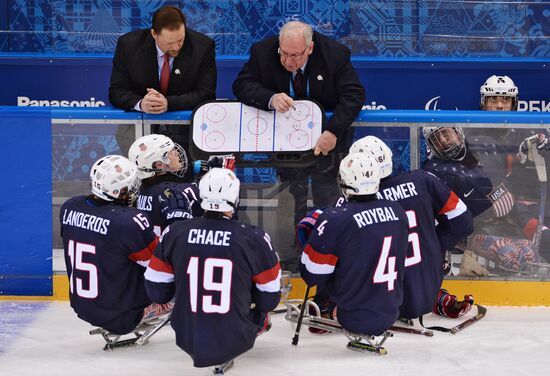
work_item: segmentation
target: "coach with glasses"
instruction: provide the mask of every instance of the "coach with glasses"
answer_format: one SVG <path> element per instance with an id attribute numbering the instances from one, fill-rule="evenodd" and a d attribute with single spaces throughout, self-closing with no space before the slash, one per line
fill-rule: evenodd
<path id="1" fill-rule="evenodd" d="M 295 200 L 294 224 L 307 214 L 308 181 L 311 176 L 314 207 L 323 207 L 332 205 L 339 194 L 339 190 L 336 179 L 341 153 L 347 150 L 352 135 L 350 125 L 358 115 L 364 102 L 365 96 L 364 89 L 350 61 L 350 50 L 345 46 L 312 30 L 310 25 L 297 21 L 290 21 L 283 26 L 278 36 L 271 37 L 255 44 L 251 47 L 249 60 L 243 67 L 233 85 L 233 92 L 239 100 L 248 105 L 265 110 L 275 110 L 283 113 L 291 109 L 294 100 L 298 98 L 310 98 L 320 103 L 326 111 L 333 111 L 333 116 L 327 123 L 315 146 L 314 152 L 318 157 L 316 164 L 307 168 L 286 168 L 277 170 L 282 180 L 290 182 L 290 192 Z"/>

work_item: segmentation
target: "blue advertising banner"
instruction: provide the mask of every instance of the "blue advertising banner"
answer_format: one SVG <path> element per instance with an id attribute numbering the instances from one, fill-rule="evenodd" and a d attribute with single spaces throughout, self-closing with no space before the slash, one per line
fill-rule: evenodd
<path id="1" fill-rule="evenodd" d="M 479 108 L 479 88 L 488 77 L 494 74 L 510 76 L 519 88 L 519 111 L 550 111 L 550 59 L 464 59 L 430 58 L 388 59 L 356 57 L 353 62 L 366 89 L 367 97 L 364 109 L 444 109 L 475 110 Z M 0 105 L 17 106 L 94 107 L 109 106 L 108 91 L 112 63 L 110 56 L 54 56 L 50 57 L 6 54 L 0 57 L 0 79 L 6 89 L 0 92 Z M 218 57 L 218 81 L 217 98 L 230 100 L 234 97 L 231 88 L 233 81 L 246 60 L 246 56 Z"/>

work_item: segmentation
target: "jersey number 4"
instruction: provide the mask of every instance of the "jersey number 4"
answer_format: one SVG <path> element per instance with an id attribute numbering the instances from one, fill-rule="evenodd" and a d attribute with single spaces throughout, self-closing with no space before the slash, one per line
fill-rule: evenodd
<path id="1" fill-rule="evenodd" d="M 97 298 L 98 294 L 98 275 L 96 266 L 91 263 L 83 262 L 83 255 L 86 253 L 95 254 L 96 250 L 95 246 L 89 244 L 74 242 L 73 240 L 69 240 L 68 247 L 68 255 L 70 259 L 71 267 L 71 272 L 69 276 L 70 293 L 74 294 L 74 285 L 76 282 L 76 294 L 81 297 L 91 299 Z M 87 284 L 83 283 L 83 279 L 74 277 L 77 270 L 81 272 L 87 273 L 88 279 Z M 88 284 L 88 288 L 83 287 Z"/>
<path id="2" fill-rule="evenodd" d="M 202 286 L 205 291 L 214 291 L 220 294 L 218 304 L 214 303 L 213 295 L 202 294 L 202 312 L 207 313 L 215 313 L 224 314 L 228 312 L 230 307 L 230 299 L 232 276 L 233 263 L 229 259 L 207 258 L 203 264 L 203 277 Z M 200 262 L 199 257 L 191 257 L 187 269 L 187 273 L 189 277 L 189 291 L 191 310 L 196 313 L 199 299 L 198 295 L 199 272 Z M 214 281 L 215 269 L 221 270 L 221 278 L 218 277 L 219 281 Z"/>

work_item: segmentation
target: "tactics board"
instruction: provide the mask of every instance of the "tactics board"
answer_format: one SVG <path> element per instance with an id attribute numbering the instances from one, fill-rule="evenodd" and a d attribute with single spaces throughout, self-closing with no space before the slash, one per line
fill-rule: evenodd
<path id="1" fill-rule="evenodd" d="M 210 102 L 203 105 L 194 111 L 192 125 L 192 136 L 195 146 L 205 152 L 213 153 L 228 152 L 264 152 L 307 151 L 313 148 L 321 134 L 324 116 L 322 111 L 316 103 L 308 100 L 299 100 L 294 102 L 294 108 L 284 113 L 260 110 L 243 104 L 239 102 Z"/>

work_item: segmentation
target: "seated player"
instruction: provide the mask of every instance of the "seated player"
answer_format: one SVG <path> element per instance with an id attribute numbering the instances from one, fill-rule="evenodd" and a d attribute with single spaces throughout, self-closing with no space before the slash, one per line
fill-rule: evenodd
<path id="1" fill-rule="evenodd" d="M 272 248 L 269 235 L 260 229 L 232 219 L 238 204 L 240 182 L 234 173 L 227 169 L 213 168 L 203 176 L 199 184 L 201 205 L 205 211 L 204 216 L 182 221 L 176 221 L 164 230 L 160 243 L 145 274 L 149 295 L 156 303 L 165 303 L 176 297 L 171 323 L 176 335 L 176 344 L 192 357 L 196 367 L 218 366 L 223 369 L 227 368 L 234 358 L 252 348 L 258 333 L 269 327 L 269 312 L 278 305 L 280 297 L 280 281 L 281 271 L 276 252 Z M 173 201 L 167 200 L 165 204 L 172 206 Z"/>
<path id="2" fill-rule="evenodd" d="M 371 156 L 364 153 L 349 154 L 342 160 L 339 170 L 340 187 L 347 200 L 339 207 L 329 208 L 320 214 L 304 248 L 301 259 L 300 272 L 308 286 L 322 286 L 337 312 L 337 320 L 347 332 L 365 336 L 381 336 L 399 318 L 399 309 L 403 301 L 403 285 L 404 269 L 408 239 L 408 223 L 406 214 L 397 203 L 385 200 L 378 200 L 376 196 L 380 181 L 380 170 L 378 162 Z"/>
<path id="3" fill-rule="evenodd" d="M 170 311 L 170 306 L 152 305 L 145 289 L 144 271 L 158 242 L 147 218 L 135 208 L 129 207 L 136 199 L 139 186 L 136 167 L 127 159 L 121 156 L 111 155 L 99 159 L 91 168 L 92 195 L 75 196 L 63 204 L 60 211 L 61 235 L 63 239 L 65 260 L 70 289 L 70 303 L 79 318 L 112 334 L 121 335 L 132 332 L 145 321 L 150 322 Z"/>
<path id="4" fill-rule="evenodd" d="M 392 176 L 393 168 L 391 149 L 381 140 L 373 136 L 366 136 L 353 144 L 350 148 L 350 153 L 370 153 L 381 165 L 381 179 L 378 198 L 398 202 L 407 214 L 409 224 L 408 251 L 405 261 L 404 292 L 403 303 L 400 309 L 400 318 L 413 319 L 432 312 L 449 317 L 459 317 L 469 311 L 473 302 L 472 296 L 466 296 L 464 301 L 459 301 L 445 290 L 440 291 L 444 275 L 444 265 L 446 251 L 465 239 L 473 230 L 472 215 L 462 200 L 446 185 L 433 175 L 422 170 L 417 170 Z M 446 295 L 447 299 L 440 299 L 441 295 Z"/>
<path id="5" fill-rule="evenodd" d="M 192 217 L 200 217 L 204 212 L 200 205 L 198 186 L 194 183 L 183 183 L 180 178 L 185 175 L 188 167 L 188 160 L 184 149 L 166 136 L 157 134 L 152 134 L 138 138 L 131 146 L 129 150 L 129 160 L 135 163 L 138 169 L 138 176 L 141 180 L 141 186 L 135 206 L 144 213 L 152 223 L 155 232 L 159 237 L 165 225 L 164 218 L 160 210 L 160 204 L 157 199 L 160 193 L 168 189 L 175 189 L 181 191 L 186 197 L 190 204 Z"/>
<path id="6" fill-rule="evenodd" d="M 538 182 L 535 170 L 527 171 L 521 164 L 515 163 L 509 147 L 502 143 L 503 138 L 495 136 L 472 136 L 472 143 L 466 142 L 462 131 L 456 127 L 446 127 L 438 128 L 431 127 L 423 129 L 429 151 L 429 160 L 421 167 L 439 177 L 463 200 L 474 216 L 476 231 L 468 243 L 469 248 L 476 253 L 495 262 L 500 271 L 518 272 L 523 270 L 536 259 L 534 248 L 530 242 L 535 234 L 539 205 L 534 196 L 538 195 L 538 188 L 531 185 L 532 181 Z M 541 254 L 545 255 L 546 250 L 550 249 L 550 231 L 543 227 L 541 237 Z M 519 177 L 525 179 L 520 187 Z M 526 173 L 533 175 L 529 177 Z"/>

